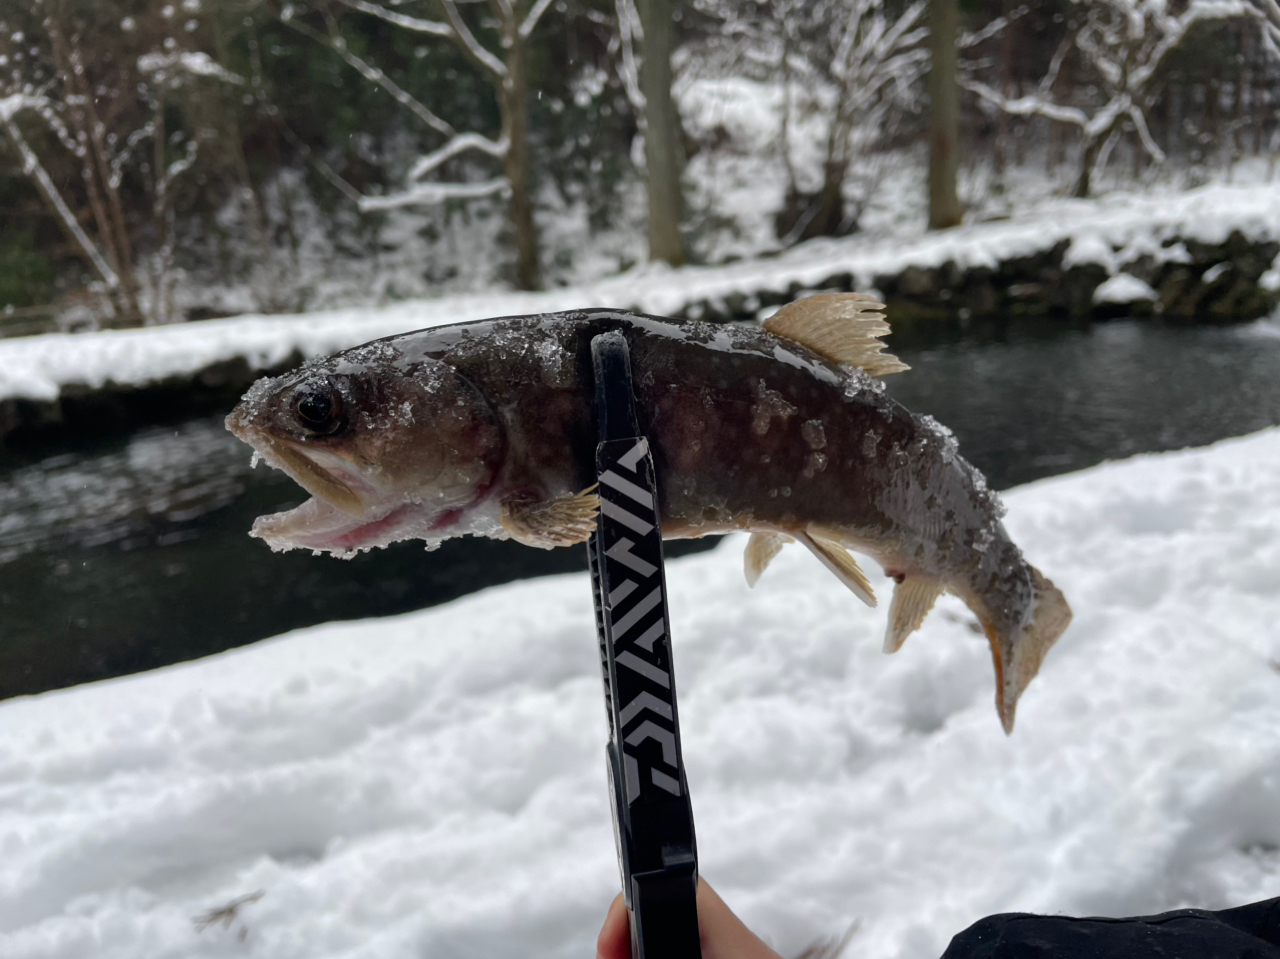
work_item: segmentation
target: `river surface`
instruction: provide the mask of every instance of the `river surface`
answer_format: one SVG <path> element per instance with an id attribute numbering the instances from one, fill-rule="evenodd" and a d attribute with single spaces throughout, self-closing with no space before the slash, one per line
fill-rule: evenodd
<path id="1" fill-rule="evenodd" d="M 249 469 L 250 451 L 224 430 L 219 415 L 85 445 L 29 452 L 0 469 L 0 698 L 126 673 L 201 656 L 313 623 L 405 612 L 516 578 L 583 569 L 582 548 L 547 552 L 486 540 L 453 540 L 433 553 L 407 543 L 345 561 L 299 553 L 275 554 L 245 534 L 256 516 L 296 505 L 306 495 L 283 474 L 267 468 Z M 898 351 L 914 370 L 888 379 L 891 394 L 914 411 L 931 414 L 954 431 L 964 453 L 999 489 L 1142 452 L 1202 445 L 1280 423 L 1280 325 L 1263 322 L 1235 328 L 1175 327 L 1124 321 L 1072 330 L 1046 323 L 1017 326 L 993 337 Z M 671 555 L 698 547 L 672 543 Z"/>

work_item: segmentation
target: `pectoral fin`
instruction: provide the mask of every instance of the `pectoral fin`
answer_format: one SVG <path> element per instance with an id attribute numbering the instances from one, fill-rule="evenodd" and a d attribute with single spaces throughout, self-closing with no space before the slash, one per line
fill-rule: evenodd
<path id="1" fill-rule="evenodd" d="M 528 546 L 549 549 L 586 542 L 595 529 L 600 502 L 594 485 L 577 494 L 545 500 L 530 496 L 512 495 L 501 502 L 500 523 L 514 540 Z"/>
<path id="2" fill-rule="evenodd" d="M 867 374 L 877 377 L 909 369 L 907 365 L 884 351 L 884 344 L 878 339 L 891 331 L 889 325 L 880 311 L 884 305 L 865 293 L 820 293 L 790 303 L 764 321 L 763 325 L 770 333 L 792 340 L 837 363 L 847 363 L 862 368 Z"/>
<path id="3" fill-rule="evenodd" d="M 868 579 L 842 544 L 816 536 L 809 532 L 799 533 L 798 538 L 808 549 L 858 597 L 869 606 L 873 608 L 878 604 Z"/>
<path id="4" fill-rule="evenodd" d="M 883 649 L 885 653 L 896 653 L 910 634 L 917 630 L 943 590 L 943 584 L 934 578 L 917 575 L 909 575 L 895 586 L 890 608 Z"/>
<path id="5" fill-rule="evenodd" d="M 744 553 L 744 571 L 748 587 L 754 587 L 769 564 L 781 550 L 785 544 L 793 541 L 790 537 L 770 532 L 752 532 Z"/>

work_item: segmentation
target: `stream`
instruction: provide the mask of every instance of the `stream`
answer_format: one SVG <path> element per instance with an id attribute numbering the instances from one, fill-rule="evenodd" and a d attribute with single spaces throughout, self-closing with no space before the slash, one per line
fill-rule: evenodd
<path id="1" fill-rule="evenodd" d="M 584 550 L 534 551 L 509 542 L 457 539 L 428 554 L 417 544 L 403 543 L 347 561 L 299 553 L 276 554 L 246 534 L 255 516 L 295 506 L 306 495 L 281 472 L 249 468 L 250 451 L 223 429 L 220 414 L 75 446 L 45 447 L 10 457 L 0 469 L 0 699 L 187 660 L 319 622 L 394 614 L 436 604 L 503 581 L 585 568 Z M 890 394 L 916 412 L 931 414 L 955 431 L 963 453 L 1000 489 L 1138 453 L 1202 445 L 1280 423 L 1280 325 L 1267 321 L 1239 327 L 1167 326 L 1132 320 L 1071 329 L 1050 322 L 1018 324 L 993 335 L 897 351 L 914 370 L 889 379 Z M 669 555 L 681 555 L 713 543 L 670 543 Z"/>

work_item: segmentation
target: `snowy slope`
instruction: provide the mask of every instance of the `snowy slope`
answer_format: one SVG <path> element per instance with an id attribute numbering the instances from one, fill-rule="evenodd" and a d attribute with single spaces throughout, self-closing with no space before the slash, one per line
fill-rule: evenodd
<path id="1" fill-rule="evenodd" d="M 896 275 L 909 266 L 934 267 L 953 260 L 959 267 L 990 266 L 1071 240 L 1066 263 L 1098 262 L 1114 273 L 1118 264 L 1146 252 L 1157 258 L 1176 255 L 1178 248 L 1164 249 L 1162 241 L 1176 237 L 1220 245 L 1234 229 L 1253 240 L 1280 239 L 1280 184 L 1215 185 L 1175 194 L 1115 194 L 1100 200 L 1052 200 L 1005 221 L 983 223 L 908 237 L 865 234 L 841 240 L 812 241 L 773 258 L 713 267 L 669 268 L 660 263 L 592 283 L 537 293 L 493 292 L 405 302 L 389 307 L 339 310 L 289 316 L 253 316 L 136 330 L 48 335 L 0 340 L 0 398 L 55 399 L 65 385 L 140 384 L 193 373 L 215 363 L 244 356 L 255 370 L 279 363 L 295 350 L 312 357 L 403 331 L 486 317 L 604 306 L 632 308 L 659 315 L 675 315 L 688 305 L 731 295 L 812 287 L 841 272 L 854 274 L 860 287 L 869 288 L 876 275 Z M 1280 283 L 1275 270 L 1264 275 L 1264 281 Z"/>
<path id="2" fill-rule="evenodd" d="M 1280 429 L 1198 450 L 1140 458 L 1026 486 L 1008 495 L 1010 533 L 1071 599 L 1077 619 L 1023 700 L 1014 737 L 1004 738 L 994 711 L 990 656 L 959 603 L 946 600 L 895 658 L 879 653 L 885 610 L 868 611 L 802 551 L 787 549 L 753 592 L 741 580 L 741 538 L 669 567 L 687 766 L 698 824 L 703 872 L 742 914 L 787 954 L 859 921 L 850 956 L 934 959 L 960 927 L 997 910 L 1131 915 L 1187 905 L 1217 907 L 1280 895 Z M 603 769 L 604 724 L 588 587 L 582 576 L 513 584 L 394 620 L 329 625 L 155 673 L 0 704 L 0 956 L 129 959 L 156 957 L 586 957 L 617 880 Z M 261 889 L 230 924 L 196 931 L 191 917 Z"/>

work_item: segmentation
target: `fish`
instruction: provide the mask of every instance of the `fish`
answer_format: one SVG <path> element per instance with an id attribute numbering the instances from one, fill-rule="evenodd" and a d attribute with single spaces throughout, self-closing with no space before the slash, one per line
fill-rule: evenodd
<path id="1" fill-rule="evenodd" d="M 1003 506 L 980 472 L 960 455 L 954 435 L 930 416 L 913 414 L 886 394 L 883 378 L 908 368 L 885 349 L 883 304 L 861 293 L 819 293 L 791 302 L 760 323 L 720 323 L 659 317 L 618 309 L 590 309 L 463 322 L 392 336 L 308 362 L 290 373 L 257 381 L 225 422 L 266 463 L 284 471 L 312 495 L 302 506 L 256 519 L 251 533 L 276 550 L 300 548 L 343 556 L 413 538 L 433 548 L 451 537 L 477 535 L 548 549 L 586 542 L 596 527 L 594 386 L 590 342 L 598 334 L 619 330 L 629 346 L 637 418 L 654 458 L 664 539 L 748 532 L 743 571 L 753 587 L 785 544 L 799 542 L 867 606 L 877 602 L 873 586 L 852 553 L 871 557 L 893 582 L 883 650 L 896 652 L 946 591 L 959 597 L 975 615 L 990 645 L 996 677 L 996 709 L 1006 733 L 1013 730 L 1017 702 L 1073 615 L 1060 590 L 1025 560 L 1002 526 Z"/>

